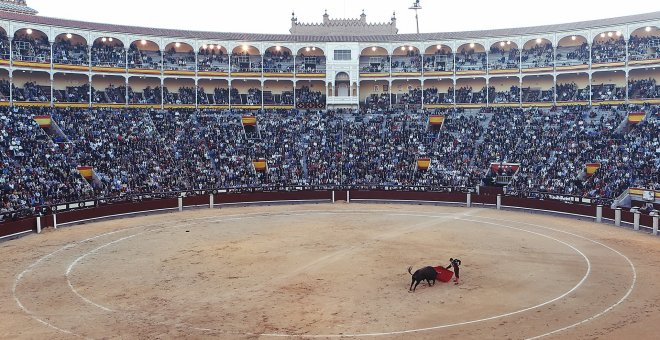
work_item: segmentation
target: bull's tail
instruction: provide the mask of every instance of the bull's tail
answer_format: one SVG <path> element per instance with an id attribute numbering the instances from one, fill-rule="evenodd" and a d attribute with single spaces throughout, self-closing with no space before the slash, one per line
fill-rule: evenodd
<path id="1" fill-rule="evenodd" d="M 412 267 L 413 266 L 409 266 L 408 271 L 410 274 L 411 275 L 413 275 L 412 271 L 411 273 Z"/>

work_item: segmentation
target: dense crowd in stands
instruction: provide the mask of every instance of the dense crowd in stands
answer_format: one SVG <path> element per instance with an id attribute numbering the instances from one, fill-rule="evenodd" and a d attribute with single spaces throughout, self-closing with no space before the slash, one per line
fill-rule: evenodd
<path id="1" fill-rule="evenodd" d="M 548 43 L 541 43 L 535 45 L 529 49 L 524 49 L 521 57 L 523 68 L 534 68 L 553 67 L 554 51 L 552 44 Z"/>
<path id="2" fill-rule="evenodd" d="M 626 93 L 626 87 L 618 87 L 614 84 L 600 84 L 592 84 L 591 89 L 591 97 L 593 101 L 623 100 L 625 99 Z"/>
<path id="3" fill-rule="evenodd" d="M 140 192 L 157 192 L 240 186 L 333 185 L 419 185 L 469 187 L 498 180 L 489 165 L 502 162 L 521 163 L 517 173 L 506 173 L 512 179 L 506 184 L 508 193 L 530 195 L 535 192 L 549 192 L 612 200 L 629 186 L 658 187 L 660 159 L 660 120 L 657 107 L 574 107 L 548 109 L 486 108 L 479 110 L 458 110 L 424 111 L 386 108 L 378 113 L 339 111 L 254 111 L 258 124 L 243 126 L 241 117 L 249 113 L 244 111 L 191 110 L 7 108 L 0 113 L 0 183 L 3 213 L 96 196 L 110 197 Z M 638 124 L 627 123 L 627 110 L 647 112 L 647 119 Z M 49 128 L 39 128 L 32 116 L 52 113 L 53 125 Z M 77 166 L 92 166 L 94 177 L 85 181 L 77 171 Z M 443 126 L 429 125 L 429 114 L 442 114 L 445 118 Z M 601 168 L 591 176 L 585 174 L 585 164 L 599 162 Z M 428 170 L 418 170 L 416 160 L 425 157 L 432 159 Z M 251 163 L 262 158 L 268 163 L 265 171 L 258 171 Z M 180 88 L 178 98 L 190 96 L 194 88 Z"/>
<path id="4" fill-rule="evenodd" d="M 630 99 L 649 99 L 660 98 L 660 86 L 657 85 L 655 79 L 650 78 L 646 79 L 635 80 L 631 79 L 628 83 L 628 95 Z"/>
<path id="5" fill-rule="evenodd" d="M 95 42 L 91 49 L 91 56 L 92 66 L 105 67 L 119 67 L 121 68 L 126 67 L 126 52 L 123 46 L 119 45 L 107 45 L 99 42 Z"/>
<path id="6" fill-rule="evenodd" d="M 603 63 L 618 62 L 625 61 L 626 57 L 626 44 L 622 36 L 617 38 L 612 38 L 602 41 L 594 43 L 592 47 L 592 63 Z"/>
<path id="7" fill-rule="evenodd" d="M 312 91 L 308 86 L 304 86 L 301 88 L 296 90 L 296 104 L 298 108 L 319 109 L 325 108 L 326 98 L 325 93 L 318 91 Z"/>
<path id="8" fill-rule="evenodd" d="M 44 35 L 39 37 L 35 37 L 27 34 L 22 34 L 14 36 L 13 43 L 13 59 L 21 61 L 46 63 L 50 63 L 51 59 L 51 47 L 47 37 Z"/>
<path id="9" fill-rule="evenodd" d="M 148 69 L 161 70 L 161 65 L 162 57 L 160 51 L 155 51 L 141 50 L 137 47 L 136 43 L 132 44 L 127 52 L 128 66 L 130 68 Z"/>
<path id="10" fill-rule="evenodd" d="M 575 82 L 565 83 L 557 82 L 556 88 L 526 87 L 512 86 L 503 90 L 492 86 L 482 88 L 477 92 L 470 86 L 456 88 L 456 103 L 487 103 L 512 103 L 520 103 L 551 102 L 554 98 L 558 102 L 589 101 L 590 97 L 594 101 L 620 101 L 626 99 L 626 87 L 613 84 L 594 84 L 580 88 Z M 152 104 L 159 105 L 161 101 L 161 86 L 134 89 L 123 85 L 117 86 L 110 84 L 104 90 L 91 88 L 92 103 L 125 103 L 126 94 L 130 104 Z M 423 96 L 423 104 L 452 104 L 454 100 L 454 90 L 450 86 L 445 93 L 433 87 L 428 87 L 423 90 L 413 89 L 403 93 L 392 93 L 391 105 L 421 105 Z M 628 99 L 635 100 L 660 98 L 660 87 L 654 78 L 645 79 L 629 79 L 627 91 Z M 13 87 L 14 101 L 50 102 L 50 86 L 40 85 L 35 82 L 27 82 L 21 87 Z M 295 96 L 296 103 L 300 109 L 324 109 L 326 101 L 325 92 L 312 91 L 306 86 L 296 89 Z M 68 86 L 63 89 L 53 89 L 53 102 L 88 103 L 89 84 L 84 84 L 79 86 Z M 205 87 L 197 86 L 197 103 L 201 105 L 229 105 L 229 89 L 214 88 L 212 92 L 206 92 Z M 162 89 L 165 104 L 175 104 L 190 105 L 195 104 L 195 87 L 183 86 L 173 93 L 166 87 Z M 262 101 L 261 89 L 251 88 L 244 92 L 232 88 L 232 104 L 243 105 L 260 105 Z M 294 94 L 291 90 L 280 93 L 263 92 L 264 104 L 294 105 Z M 388 93 L 368 95 L 362 106 L 372 110 L 387 109 L 390 105 Z M 9 82 L 5 80 L 0 80 L 0 101 L 8 101 L 10 93 Z"/>
<path id="11" fill-rule="evenodd" d="M 573 82 L 569 83 L 556 83 L 556 102 L 583 101 L 589 101 L 589 87 L 588 85 L 581 89 L 580 89 L 576 83 Z"/>
<path id="12" fill-rule="evenodd" d="M 81 44 L 75 44 L 68 40 L 58 40 L 53 45 L 53 62 L 57 64 L 80 65 L 88 65 L 89 61 L 89 56 L 88 49 L 87 45 Z"/>
<path id="13" fill-rule="evenodd" d="M 294 68 L 293 57 L 291 54 L 285 51 L 277 51 L 273 52 L 267 49 L 263 57 L 264 72 L 275 73 L 292 73 Z"/>
<path id="14" fill-rule="evenodd" d="M 660 58 L 660 37 L 656 36 L 641 37 L 637 36 L 632 36 L 628 43 L 629 45 L 628 50 L 629 56 L 629 60 L 633 61 L 640 60 L 652 59 L 656 59 Z"/>

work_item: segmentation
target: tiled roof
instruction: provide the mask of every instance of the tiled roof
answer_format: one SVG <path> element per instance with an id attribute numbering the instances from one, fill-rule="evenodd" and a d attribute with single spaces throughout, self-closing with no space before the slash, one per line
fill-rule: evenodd
<path id="1" fill-rule="evenodd" d="M 37 11 L 27 6 L 8 2 L 0 2 L 0 11 L 4 11 L 15 12 L 31 14 L 37 14 Z"/>
<path id="2" fill-rule="evenodd" d="M 278 34 L 265 34 L 214 32 L 140 27 L 97 23 L 29 15 L 0 11 L 0 19 L 25 22 L 50 26 L 56 26 L 98 31 L 112 32 L 139 35 L 186 38 L 210 40 L 251 41 L 313 42 L 374 42 L 403 41 L 407 42 L 420 41 L 439 41 L 455 39 L 466 39 L 505 36 L 528 35 L 533 34 L 580 30 L 594 27 L 613 26 L 660 19 L 660 12 L 655 12 L 614 18 L 594 20 L 571 23 L 529 27 L 476 31 L 430 33 L 364 36 L 350 36 L 328 35 L 321 36 Z"/>

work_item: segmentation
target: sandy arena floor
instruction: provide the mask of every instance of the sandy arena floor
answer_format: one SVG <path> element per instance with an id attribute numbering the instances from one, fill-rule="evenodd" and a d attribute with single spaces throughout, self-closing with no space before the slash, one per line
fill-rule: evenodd
<path id="1" fill-rule="evenodd" d="M 113 338 L 136 339 L 156 338 L 267 339 L 279 337 L 300 338 L 433 339 L 454 337 L 464 339 L 516 339 L 542 337 L 553 339 L 653 339 L 660 333 L 660 238 L 606 225 L 553 216 L 485 209 L 438 206 L 349 204 L 339 203 L 203 209 L 106 221 L 63 228 L 0 243 L 0 338 L 54 339 L 85 338 Z M 447 265 L 450 256 L 462 259 L 461 285 L 439 282 L 433 288 L 421 283 L 414 294 L 409 292 L 408 266 Z"/>

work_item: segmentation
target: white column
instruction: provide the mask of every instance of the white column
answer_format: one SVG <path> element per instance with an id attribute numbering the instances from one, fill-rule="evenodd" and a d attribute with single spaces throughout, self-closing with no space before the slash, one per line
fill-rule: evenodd
<path id="1" fill-rule="evenodd" d="M 41 221 L 41 216 L 37 216 L 36 219 L 37 229 L 37 233 L 40 234 L 42 230 Z"/>
<path id="2" fill-rule="evenodd" d="M 346 196 L 346 203 L 350 203 L 350 191 L 347 191 Z"/>
<path id="3" fill-rule="evenodd" d="M 335 192 L 333 189 L 332 194 L 332 203 L 335 203 Z"/>
<path id="4" fill-rule="evenodd" d="M 501 208 L 501 204 L 502 196 L 503 195 L 499 194 L 497 196 L 497 210 L 500 210 Z"/>
<path id="5" fill-rule="evenodd" d="M 660 216 L 657 214 L 659 213 L 654 213 L 653 218 L 653 235 L 657 236 L 658 235 L 658 231 Z"/>
<path id="6" fill-rule="evenodd" d="M 634 213 L 634 230 L 639 231 L 640 229 L 640 218 L 641 212 L 640 214 L 639 210 L 635 209 L 633 213 Z"/>
<path id="7" fill-rule="evenodd" d="M 183 211 L 183 197 L 179 196 L 178 199 L 178 209 L 180 212 Z"/>
<path id="8" fill-rule="evenodd" d="M 603 206 L 602 205 L 598 205 L 597 207 L 596 214 L 596 222 L 598 223 L 602 223 Z"/>
<path id="9" fill-rule="evenodd" d="M 56 216 L 58 215 L 54 214 L 53 215 L 53 225 L 54 229 L 57 229 L 57 218 Z"/>
<path id="10" fill-rule="evenodd" d="M 211 210 L 214 206 L 214 196 L 212 192 L 210 195 L 209 193 L 209 208 L 211 208 Z"/>
<path id="11" fill-rule="evenodd" d="M 53 72 L 51 69 L 50 78 L 50 106 L 51 108 L 54 107 L 54 74 L 51 72 Z M 52 62 L 51 65 L 52 67 Z"/>
<path id="12" fill-rule="evenodd" d="M 467 206 L 468 208 L 472 206 L 472 194 L 473 193 L 469 192 L 467 194 Z"/>
<path id="13" fill-rule="evenodd" d="M 615 225 L 617 226 L 621 226 L 621 208 L 616 208 L 615 211 Z"/>

